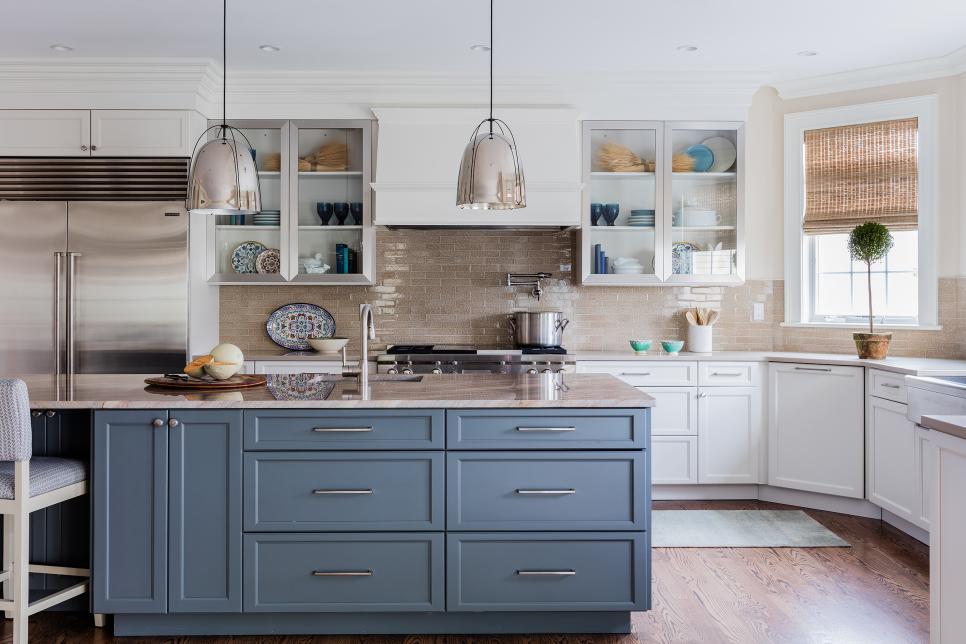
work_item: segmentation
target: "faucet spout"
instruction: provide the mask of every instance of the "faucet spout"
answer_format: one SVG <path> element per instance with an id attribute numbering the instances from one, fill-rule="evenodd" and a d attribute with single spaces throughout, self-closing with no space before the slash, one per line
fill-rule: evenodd
<path id="1" fill-rule="evenodd" d="M 359 369 L 359 384 L 360 390 L 364 393 L 368 391 L 368 378 L 369 380 L 368 366 L 369 340 L 377 338 L 372 310 L 370 304 L 361 304 L 360 309 L 361 343 Z"/>

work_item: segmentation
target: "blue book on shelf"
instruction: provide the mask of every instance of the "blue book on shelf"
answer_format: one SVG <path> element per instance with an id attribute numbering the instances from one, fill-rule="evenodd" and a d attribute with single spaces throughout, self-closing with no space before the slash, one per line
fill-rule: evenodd
<path id="1" fill-rule="evenodd" d="M 593 273 L 599 273 L 600 264 L 601 246 L 600 244 L 595 244 L 593 248 L 594 252 L 593 263 Z"/>
<path id="2" fill-rule="evenodd" d="M 343 269 L 346 246 L 340 243 L 336 245 L 336 272 L 339 274 L 345 273 Z"/>
<path id="3" fill-rule="evenodd" d="M 601 254 L 601 274 L 607 274 L 607 255 L 604 251 Z"/>

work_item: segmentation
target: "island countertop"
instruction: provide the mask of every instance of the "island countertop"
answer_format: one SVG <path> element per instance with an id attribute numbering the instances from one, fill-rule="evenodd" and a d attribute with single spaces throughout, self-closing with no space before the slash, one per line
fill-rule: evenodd
<path id="1" fill-rule="evenodd" d="M 229 391 L 197 392 L 145 386 L 144 380 L 148 375 L 118 375 L 80 374 L 69 379 L 43 375 L 22 377 L 27 384 L 32 409 L 79 409 L 262 408 L 506 408 L 641 408 L 654 406 L 653 398 L 610 375 L 597 374 L 513 375 L 474 374 L 425 375 L 420 381 L 371 381 L 367 396 L 362 395 L 355 380 L 334 380 L 324 374 L 269 374 L 266 386 Z"/>

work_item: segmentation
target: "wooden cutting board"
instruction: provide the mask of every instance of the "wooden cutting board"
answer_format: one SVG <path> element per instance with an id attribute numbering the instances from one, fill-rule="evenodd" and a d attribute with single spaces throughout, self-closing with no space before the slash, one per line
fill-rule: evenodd
<path id="1" fill-rule="evenodd" d="M 190 390 L 218 390 L 248 388 L 262 386 L 266 383 L 266 375 L 256 375 L 238 374 L 226 380 L 199 380 L 195 379 L 187 380 L 165 377 L 154 377 L 145 379 L 145 383 L 149 385 L 170 388 Z"/>

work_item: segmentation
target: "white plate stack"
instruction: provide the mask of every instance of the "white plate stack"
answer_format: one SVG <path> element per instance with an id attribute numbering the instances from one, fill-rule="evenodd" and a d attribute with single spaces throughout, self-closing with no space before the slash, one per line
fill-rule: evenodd
<path id="1" fill-rule="evenodd" d="M 251 216 L 253 225 L 264 226 L 280 226 L 280 211 L 276 210 L 263 210 Z"/>
<path id="2" fill-rule="evenodd" d="M 635 258 L 625 257 L 618 257 L 611 261 L 614 274 L 622 275 L 640 274 L 644 274 L 644 268 L 640 261 Z"/>

